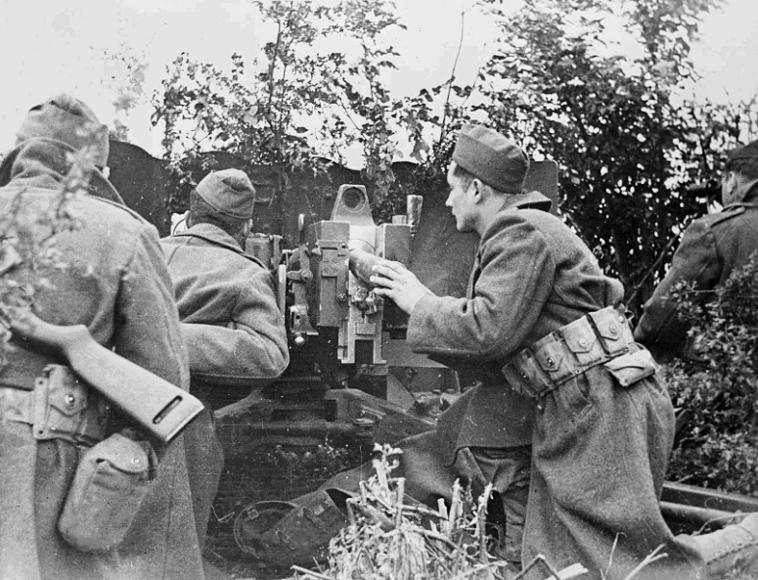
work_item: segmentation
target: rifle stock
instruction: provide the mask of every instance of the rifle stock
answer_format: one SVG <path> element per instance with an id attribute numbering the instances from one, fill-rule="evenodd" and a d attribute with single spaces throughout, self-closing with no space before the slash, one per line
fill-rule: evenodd
<path id="1" fill-rule="evenodd" d="M 69 365 L 81 378 L 153 436 L 165 444 L 171 441 L 203 408 L 203 404 L 195 397 L 158 376 L 97 343 L 84 325 L 60 326 L 45 322 L 31 312 L 27 312 L 11 321 L 11 330 L 22 337 L 57 349 L 68 361 Z"/>

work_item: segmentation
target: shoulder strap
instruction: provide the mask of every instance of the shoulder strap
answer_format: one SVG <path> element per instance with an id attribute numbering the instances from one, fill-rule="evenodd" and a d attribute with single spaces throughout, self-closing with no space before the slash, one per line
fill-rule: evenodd
<path id="1" fill-rule="evenodd" d="M 256 257 L 246 253 L 239 247 L 208 237 L 204 235 L 192 232 L 183 232 L 178 234 L 174 234 L 174 237 L 193 237 L 207 242 L 213 245 L 230 250 L 247 259 L 258 264 L 266 270 L 266 266 Z"/>
<path id="2" fill-rule="evenodd" d="M 123 203 L 116 200 L 94 195 L 88 195 L 87 199 L 95 200 L 99 203 L 103 203 L 119 209 L 126 213 L 136 220 L 147 225 L 152 225 L 142 216 L 140 214 Z"/>
<path id="3" fill-rule="evenodd" d="M 745 212 L 747 207 L 758 207 L 758 206 L 751 204 L 734 204 L 724 208 L 721 212 L 707 216 L 707 222 L 709 226 L 712 226 L 723 222 L 738 216 Z"/>

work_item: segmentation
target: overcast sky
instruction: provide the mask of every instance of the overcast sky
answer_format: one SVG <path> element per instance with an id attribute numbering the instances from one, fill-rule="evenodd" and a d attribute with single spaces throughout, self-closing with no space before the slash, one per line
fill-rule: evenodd
<path id="1" fill-rule="evenodd" d="M 11 148 L 16 130 L 27 108 L 58 92 L 69 91 L 89 103 L 104 122 L 111 124 L 115 113 L 112 105 L 117 87 L 123 83 L 124 65 L 117 55 L 130 54 L 149 63 L 143 86 L 148 97 L 128 118 L 131 140 L 158 156 L 160 136 L 150 129 L 148 96 L 159 86 L 167 64 L 181 51 L 188 51 L 193 58 L 226 66 L 233 51 L 250 57 L 269 36 L 255 19 L 255 9 L 245 0 L 0 0 L 4 15 L 0 22 L 0 62 L 4 74 L 3 105 L 0 115 L 0 150 Z M 392 42 L 401 55 L 396 61 L 399 68 L 390 79 L 395 95 L 415 94 L 421 87 L 437 84 L 448 78 L 458 44 L 462 10 L 466 10 L 463 48 L 457 71 L 461 83 L 470 82 L 488 54 L 488 39 L 493 38 L 494 28 L 473 6 L 475 0 L 396 0 L 399 16 L 409 29 L 393 34 Z M 723 8 L 705 17 L 701 40 L 694 48 L 693 57 L 702 78 L 697 95 L 721 101 L 747 99 L 758 91 L 758 0 L 726 0 Z"/>

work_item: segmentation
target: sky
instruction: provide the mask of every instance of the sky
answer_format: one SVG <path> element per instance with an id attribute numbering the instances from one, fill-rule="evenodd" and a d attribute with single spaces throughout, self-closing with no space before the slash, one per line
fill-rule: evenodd
<path id="1" fill-rule="evenodd" d="M 150 96 L 159 86 L 167 66 L 181 51 L 187 51 L 193 59 L 226 66 L 233 51 L 250 58 L 271 35 L 256 19 L 256 11 L 248 0 L 0 0 L 4 16 L 0 21 L 0 64 L 4 73 L 3 105 L 0 115 L 0 151 L 8 150 L 14 144 L 14 133 L 28 108 L 62 91 L 70 92 L 89 104 L 104 123 L 113 125 L 117 89 L 123 86 L 127 71 L 124 55 L 146 62 L 142 87 L 144 94 L 126 119 L 132 141 L 155 155 L 160 155 L 160 133 L 150 126 Z M 395 96 L 415 95 L 420 88 L 442 83 L 450 74 L 458 46 L 463 12 L 464 37 L 456 74 L 461 83 L 471 82 L 487 56 L 496 31 L 492 23 L 476 9 L 474 0 L 396 0 L 398 14 L 408 30 L 392 33 L 390 40 L 400 54 L 389 82 Z M 701 39 L 694 47 L 692 57 L 702 78 L 696 88 L 698 97 L 721 101 L 748 99 L 758 92 L 758 0 L 725 0 L 723 7 L 706 16 L 701 28 Z"/>

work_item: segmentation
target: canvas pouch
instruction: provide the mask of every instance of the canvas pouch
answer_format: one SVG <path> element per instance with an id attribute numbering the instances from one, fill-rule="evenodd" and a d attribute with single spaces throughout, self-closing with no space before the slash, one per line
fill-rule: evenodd
<path id="1" fill-rule="evenodd" d="M 58 522 L 58 530 L 67 543 L 83 552 L 107 552 L 118 546 L 123 540 L 131 526 L 134 519 L 155 478 L 157 459 L 149 443 L 132 439 L 120 433 L 116 433 L 87 449 L 80 461 Z"/>

